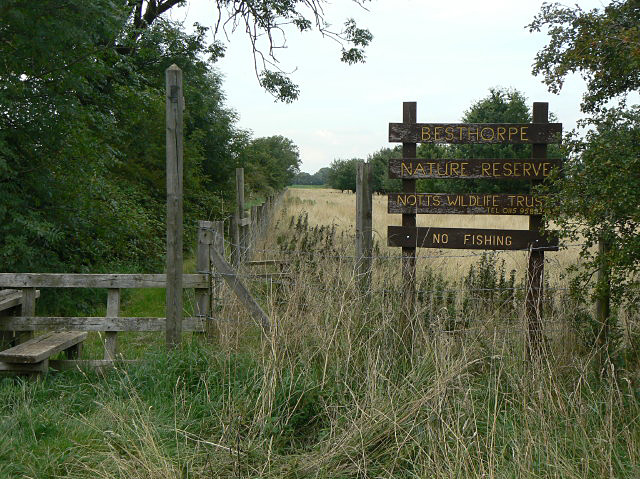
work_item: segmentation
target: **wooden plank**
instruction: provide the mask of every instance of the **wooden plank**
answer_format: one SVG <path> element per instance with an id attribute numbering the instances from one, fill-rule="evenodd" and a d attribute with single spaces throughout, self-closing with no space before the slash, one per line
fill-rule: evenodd
<path id="1" fill-rule="evenodd" d="M 165 70 L 166 86 L 166 168 L 167 202 L 167 252 L 166 265 L 167 269 L 166 286 L 166 343 L 168 348 L 173 348 L 180 344 L 183 313 L 183 213 L 183 115 L 184 103 L 182 83 L 182 71 L 174 64 Z"/>
<path id="2" fill-rule="evenodd" d="M 525 250 L 530 248 L 550 250 L 554 251 L 558 250 L 558 238 L 543 238 L 537 231 L 522 230 L 475 229 L 463 228 L 443 228 L 427 227 L 409 228 L 398 226 L 388 226 L 388 245 L 405 247 L 411 244 L 415 247 L 449 249 L 503 250 Z"/>
<path id="3" fill-rule="evenodd" d="M 219 252 L 212 248 L 211 250 L 211 260 L 216 270 L 221 273 L 225 281 L 234 292 L 238 298 L 244 305 L 250 313 L 255 322 L 262 327 L 265 332 L 269 330 L 270 326 L 269 318 L 252 296 L 244 284 L 239 278 L 235 272 Z"/>
<path id="4" fill-rule="evenodd" d="M 51 317 L 17 316 L 8 316 L 0 318 L 0 330 L 32 331 L 49 329 L 75 331 L 111 331 L 115 332 L 126 331 L 149 332 L 166 330 L 166 319 L 161 317 Z M 196 317 L 183 318 L 183 331 L 203 331 L 204 319 Z"/>
<path id="5" fill-rule="evenodd" d="M 42 373 L 47 372 L 49 365 L 49 359 L 44 360 L 36 363 L 13 363 L 0 361 L 0 372 L 21 373 Z"/>
<path id="6" fill-rule="evenodd" d="M 554 169 L 562 167 L 563 160 L 559 159 L 436 159 L 427 160 L 412 158 L 392 159 L 388 161 L 388 173 L 390 178 L 415 179 L 429 178 L 442 179 L 452 178 L 459 179 L 503 179 L 508 180 L 531 179 L 543 179 L 549 176 Z"/>
<path id="7" fill-rule="evenodd" d="M 19 288 L 31 287 L 90 288 L 166 288 L 166 275 L 162 274 L 81 274 L 59 273 L 0 273 L 0 287 Z M 183 274 L 183 288 L 206 288 L 208 284 L 207 274 Z"/>
<path id="8" fill-rule="evenodd" d="M 83 341 L 87 336 L 87 332 L 67 331 L 62 332 L 54 332 L 41 335 L 7 350 L 0 352 L 0 361 L 16 363 L 36 363 L 44 360 L 57 353 L 75 345 Z"/>
<path id="9" fill-rule="evenodd" d="M 538 143 L 559 143 L 561 139 L 562 123 L 533 123 L 529 124 L 493 123 L 415 123 L 405 121 L 401 123 L 389 123 L 389 142 L 399 142 L 466 144 L 471 143 L 490 144 L 503 143 L 507 144 Z"/>
<path id="10" fill-rule="evenodd" d="M 523 215 L 542 214 L 546 197 L 520 194 L 456 194 L 434 193 L 389 193 L 388 198 L 388 213 L 393 214 L 397 213 L 438 214 L 477 214 L 500 215 Z"/>
<path id="11" fill-rule="evenodd" d="M 120 312 L 120 289 L 109 289 L 108 292 L 106 317 L 118 317 Z M 108 331 L 105 333 L 104 356 L 104 360 L 112 360 L 116 358 L 117 350 L 117 332 Z"/>
<path id="12" fill-rule="evenodd" d="M 69 370 L 99 368 L 111 368 L 120 365 L 137 364 L 142 361 L 136 360 L 125 360 L 119 359 L 115 361 L 107 360 L 49 360 L 49 367 L 58 371 Z"/>
<path id="13" fill-rule="evenodd" d="M 0 290 L 0 311 L 4 311 L 20 305 L 22 304 L 22 291 L 14 289 L 7 289 L 3 290 Z M 36 300 L 40 295 L 40 291 L 36 289 Z"/>

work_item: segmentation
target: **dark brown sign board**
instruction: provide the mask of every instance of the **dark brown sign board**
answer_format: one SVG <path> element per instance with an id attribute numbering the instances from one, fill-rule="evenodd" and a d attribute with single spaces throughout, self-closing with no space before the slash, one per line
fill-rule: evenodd
<path id="1" fill-rule="evenodd" d="M 397 213 L 408 214 L 412 213 L 421 214 L 477 214 L 500 215 L 536 215 L 543 214 L 543 209 L 545 197 L 521 194 L 456 194 L 434 193 L 389 193 L 388 198 L 388 213 L 392 214 Z"/>
<path id="2" fill-rule="evenodd" d="M 562 166 L 562 160 L 558 159 L 539 160 L 523 159 L 433 159 L 429 160 L 421 159 L 390 159 L 389 164 L 389 178 L 411 179 L 434 178 L 481 179 L 543 179 L 549 176 L 552 170 Z"/>
<path id="3" fill-rule="evenodd" d="M 535 143 L 540 144 L 557 143 L 561 141 L 562 123 L 501 124 L 485 123 L 470 123 L 466 124 L 454 123 L 389 123 L 389 142 L 416 143 L 439 143 L 462 144 L 469 143 L 492 144 L 500 143 L 507 144 Z"/>
<path id="4" fill-rule="evenodd" d="M 530 248 L 552 251 L 558 251 L 558 239 L 542 237 L 537 231 L 522 230 L 475 229 L 461 228 L 410 227 L 393 226 L 388 226 L 388 246 L 451 249 L 502 250 L 526 250 Z"/>

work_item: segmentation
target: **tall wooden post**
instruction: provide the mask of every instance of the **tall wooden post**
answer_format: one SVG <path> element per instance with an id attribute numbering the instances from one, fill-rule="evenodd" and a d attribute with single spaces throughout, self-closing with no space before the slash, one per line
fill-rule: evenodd
<path id="1" fill-rule="evenodd" d="M 403 339 L 405 348 L 410 349 L 412 345 L 413 337 L 413 328 L 412 321 L 415 313 L 416 293 L 416 246 L 410 247 L 402 247 L 402 265 L 403 289 L 403 303 L 405 308 L 401 334 Z M 417 123 L 417 102 L 403 102 L 403 124 Z M 408 159 L 416 158 L 417 143 L 402 143 L 402 157 Z M 402 179 L 402 193 L 415 194 L 416 190 L 416 179 Z M 402 214 L 402 227 L 416 228 L 416 213 L 405 214 Z"/>
<path id="2" fill-rule="evenodd" d="M 526 312 L 528 329 L 528 354 L 530 358 L 541 353 L 543 347 L 542 328 L 542 305 L 544 281 L 544 250 L 534 248 L 529 252 L 527 278 Z M 548 102 L 533 102 L 533 123 L 548 123 Z M 535 162 L 547 159 L 547 143 L 533 143 L 532 148 L 532 160 Z M 542 215 L 529 215 L 529 231 L 540 231 L 543 224 Z M 543 180 L 532 180 L 532 188 L 539 184 Z"/>
<path id="3" fill-rule="evenodd" d="M 172 348 L 178 345 L 181 340 L 183 312 L 182 285 L 183 263 L 183 117 L 184 103 L 182 81 L 182 71 L 174 64 L 166 70 L 166 171 L 167 181 L 167 270 L 166 303 L 166 343 L 168 348 Z"/>
<path id="4" fill-rule="evenodd" d="M 371 290 L 372 244 L 373 246 L 372 233 L 372 164 L 360 161 L 357 165 L 356 184 L 356 271 L 360 290 L 369 297 Z"/>
<path id="5" fill-rule="evenodd" d="M 599 267 L 597 275 L 596 296 L 596 301 L 595 310 L 596 320 L 599 324 L 599 329 L 597 339 L 597 344 L 599 348 L 602 359 L 606 358 L 608 354 L 608 345 L 610 337 L 610 296 L 611 292 L 610 277 L 610 270 L 607 258 L 607 254 L 610 248 L 609 242 L 602 236 L 599 241 L 598 248 Z"/>
<path id="6" fill-rule="evenodd" d="M 234 231 L 235 253 L 234 264 L 237 269 L 244 260 L 246 249 L 246 235 L 246 224 L 244 212 L 245 207 L 244 188 L 244 168 L 236 168 L 236 209 L 234 217 L 234 222 L 235 224 Z"/>

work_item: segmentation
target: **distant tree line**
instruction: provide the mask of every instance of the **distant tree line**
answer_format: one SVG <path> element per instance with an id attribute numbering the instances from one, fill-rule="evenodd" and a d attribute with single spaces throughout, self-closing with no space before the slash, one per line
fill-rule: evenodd
<path id="1" fill-rule="evenodd" d="M 323 167 L 314 174 L 304 172 L 300 172 L 294 176 L 292 180 L 292 184 L 297 185 L 326 185 L 328 184 L 330 168 L 328 167 Z"/>

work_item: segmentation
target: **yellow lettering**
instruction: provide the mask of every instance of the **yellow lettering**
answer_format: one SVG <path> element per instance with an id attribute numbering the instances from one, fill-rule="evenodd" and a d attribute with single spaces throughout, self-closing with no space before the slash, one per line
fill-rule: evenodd
<path id="1" fill-rule="evenodd" d="M 523 166 L 523 176 L 531 176 L 531 174 L 530 170 L 532 165 L 530 164 L 532 163 L 524 163 Z"/>
<path id="2" fill-rule="evenodd" d="M 435 127 L 434 130 L 434 141 L 442 141 L 442 138 L 439 136 L 441 132 L 444 128 L 442 127 Z"/>
<path id="3" fill-rule="evenodd" d="M 487 127 L 486 127 L 481 130 L 481 135 L 480 133 L 481 139 L 482 139 L 486 141 L 491 141 L 494 139 L 495 135 L 493 128 Z M 491 134 L 491 136 L 489 137 L 485 136 L 484 132 L 488 130 Z"/>
<path id="4" fill-rule="evenodd" d="M 461 171 L 460 175 L 462 176 L 466 176 L 467 174 L 467 173 L 466 169 L 465 169 L 468 164 L 469 163 L 462 162 L 464 163 L 460 163 Z"/>
<path id="5" fill-rule="evenodd" d="M 464 234 L 464 240 L 463 242 L 465 245 L 468 244 L 471 239 L 471 235 L 469 234 Z"/>
<path id="6" fill-rule="evenodd" d="M 458 172 L 460 165 L 457 163 L 451 163 L 450 166 L 450 176 L 457 175 L 461 174 Z"/>
<path id="7" fill-rule="evenodd" d="M 489 163 L 483 163 L 481 164 L 482 172 L 482 176 L 490 176 L 490 172 L 491 164 Z"/>
<path id="8" fill-rule="evenodd" d="M 527 133 L 528 126 L 525 126 L 521 128 L 520 137 L 521 141 L 524 141 L 528 140 Z"/>
<path id="9" fill-rule="evenodd" d="M 446 244 L 447 242 L 448 244 L 448 234 L 444 233 L 441 235 L 442 243 Z"/>
<path id="10" fill-rule="evenodd" d="M 505 239 L 505 245 L 510 246 L 512 243 L 512 237 L 510 236 L 506 236 Z"/>
<path id="11" fill-rule="evenodd" d="M 416 175 L 416 176 L 420 174 L 422 175 L 426 175 L 425 174 L 424 168 L 422 163 L 418 163 L 414 171 L 414 175 Z"/>
<path id="12" fill-rule="evenodd" d="M 518 128 L 516 127 L 509 127 L 508 129 L 509 141 L 511 141 L 512 137 L 518 133 Z"/>
<path id="13" fill-rule="evenodd" d="M 401 164 L 401 176 L 404 176 L 404 171 L 409 176 L 413 174 L 412 171 L 413 167 L 412 163 L 409 163 L 407 167 L 407 164 L 403 162 Z"/>
<path id="14" fill-rule="evenodd" d="M 428 141 L 432 138 L 431 137 L 430 127 L 424 126 L 422 128 L 422 141 Z"/>
<path id="15" fill-rule="evenodd" d="M 499 141 L 503 141 L 505 140 L 504 135 L 506 132 L 506 128 L 504 127 L 498 127 L 497 132 L 497 136 Z"/>
<path id="16" fill-rule="evenodd" d="M 454 138 L 453 131 L 453 127 L 450 126 L 445 128 L 446 138 L 445 136 L 446 141 L 452 141 Z"/>
<path id="17" fill-rule="evenodd" d="M 407 202 L 407 200 L 406 195 L 397 195 L 397 202 L 401 204 L 403 205 L 401 206 L 406 206 Z"/>
<path id="18" fill-rule="evenodd" d="M 505 162 L 503 165 L 504 172 L 504 176 L 512 176 L 513 173 L 512 168 L 512 164 Z"/>

